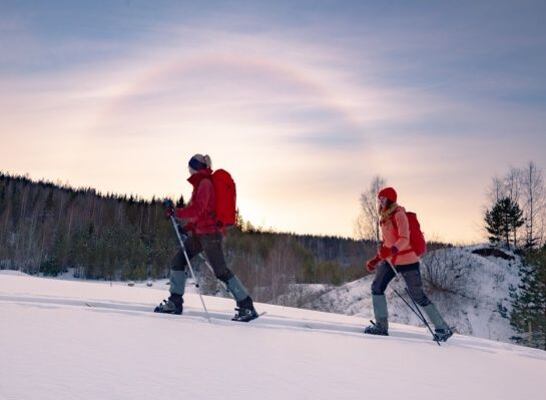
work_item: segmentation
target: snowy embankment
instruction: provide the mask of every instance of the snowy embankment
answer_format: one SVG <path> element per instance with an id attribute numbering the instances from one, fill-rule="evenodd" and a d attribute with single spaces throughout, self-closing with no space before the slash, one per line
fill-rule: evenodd
<path id="1" fill-rule="evenodd" d="M 211 324 L 205 318 L 196 294 L 186 295 L 185 316 L 158 315 L 150 311 L 167 293 L 159 289 L 39 278 L 0 272 L 0 399 L 131 399 L 342 399 L 491 399 L 540 398 L 545 392 L 546 352 L 458 335 L 439 348 L 423 328 L 393 324 L 391 337 L 364 336 L 361 331 L 369 316 L 363 318 L 259 304 L 257 308 L 268 313 L 250 324 L 231 322 L 233 301 L 209 296 L 205 300 L 213 317 Z"/>
<path id="2" fill-rule="evenodd" d="M 446 248 L 429 253 L 424 259 L 421 271 L 425 280 L 425 289 L 430 298 L 438 307 L 450 325 L 454 326 L 457 332 L 483 338 L 510 342 L 510 338 L 516 334 L 508 320 L 499 313 L 499 304 L 510 310 L 509 290 L 510 286 L 517 287 L 520 279 L 518 273 L 522 260 L 516 255 L 508 251 L 499 252 L 504 258 L 497 256 L 484 256 L 473 252 L 489 249 L 486 245 L 460 248 Z M 372 307 L 371 296 L 371 285 L 374 275 L 369 275 L 359 280 L 337 287 L 317 287 L 313 285 L 306 289 L 304 299 L 309 297 L 309 301 L 298 300 L 303 288 L 298 288 L 291 296 L 285 295 L 282 304 L 297 304 L 305 308 L 351 315 L 366 318 L 371 314 Z M 402 278 L 392 283 L 386 292 L 388 300 L 390 319 L 395 322 L 419 326 L 421 322 L 394 293 L 393 288 L 397 289 L 399 293 L 404 293 L 404 284 Z M 443 288 L 428 284 L 427 279 L 440 284 Z"/>

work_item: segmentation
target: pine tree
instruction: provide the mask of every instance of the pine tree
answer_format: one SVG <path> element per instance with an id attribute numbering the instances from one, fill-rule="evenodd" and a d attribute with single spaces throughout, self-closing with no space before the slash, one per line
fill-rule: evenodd
<path id="1" fill-rule="evenodd" d="M 485 217 L 486 229 L 489 234 L 488 238 L 491 243 L 495 245 L 499 244 L 502 240 L 504 235 L 505 225 L 502 211 L 499 205 L 500 199 L 495 206 L 490 210 L 486 210 Z"/>
<path id="2" fill-rule="evenodd" d="M 546 350 L 546 246 L 537 252 L 531 252 L 523 264 L 520 271 L 521 281 L 517 289 L 512 292 L 511 296 L 513 300 L 512 305 L 512 311 L 510 315 L 510 320 L 512 325 L 522 336 L 512 338 L 519 342 L 525 342 L 531 346 L 541 348 Z"/>
<path id="3" fill-rule="evenodd" d="M 498 200 L 491 210 L 486 211 L 485 217 L 486 229 L 490 236 L 489 237 L 490 242 L 494 244 L 498 244 L 502 243 L 505 247 L 510 247 L 511 237 L 513 238 L 513 245 L 517 247 L 517 231 L 524 223 L 523 213 L 518 204 L 514 201 L 507 197 Z"/>

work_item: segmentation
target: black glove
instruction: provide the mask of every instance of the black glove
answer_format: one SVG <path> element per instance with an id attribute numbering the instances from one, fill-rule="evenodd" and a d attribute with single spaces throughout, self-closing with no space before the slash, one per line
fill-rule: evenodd
<path id="1" fill-rule="evenodd" d="M 169 219 L 174 216 L 175 216 L 175 210 L 174 203 L 169 199 L 165 199 L 163 202 L 163 206 L 165 207 L 165 211 L 164 213 L 166 218 Z"/>

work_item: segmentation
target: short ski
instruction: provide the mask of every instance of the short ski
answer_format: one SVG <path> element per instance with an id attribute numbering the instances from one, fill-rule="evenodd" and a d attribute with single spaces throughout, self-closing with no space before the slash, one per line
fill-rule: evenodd
<path id="1" fill-rule="evenodd" d="M 237 316 L 233 317 L 231 320 L 235 322 L 245 322 L 247 323 L 257 319 L 261 316 L 265 314 L 267 312 L 264 312 L 260 313 L 256 313 L 256 316 L 252 318 L 247 320 L 238 318 Z"/>

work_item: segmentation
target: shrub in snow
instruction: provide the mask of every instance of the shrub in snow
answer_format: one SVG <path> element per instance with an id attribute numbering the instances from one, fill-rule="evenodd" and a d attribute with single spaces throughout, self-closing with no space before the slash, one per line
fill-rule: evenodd
<path id="1" fill-rule="evenodd" d="M 467 274 L 463 271 L 471 266 L 468 258 L 466 254 L 462 252 L 444 249 L 440 249 L 426 254 L 422 261 L 421 269 L 423 278 L 430 291 L 440 291 L 460 294 L 464 294 L 467 283 Z"/>

